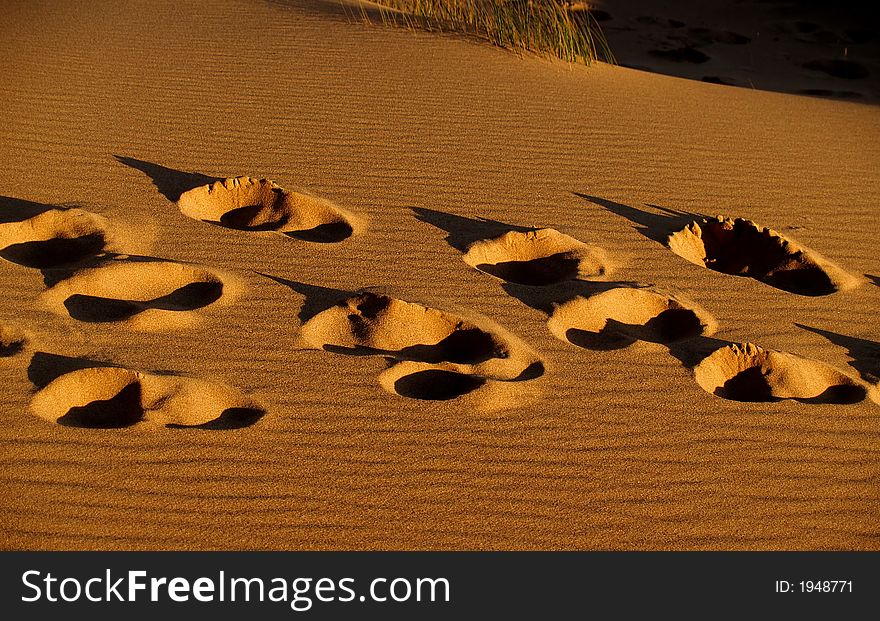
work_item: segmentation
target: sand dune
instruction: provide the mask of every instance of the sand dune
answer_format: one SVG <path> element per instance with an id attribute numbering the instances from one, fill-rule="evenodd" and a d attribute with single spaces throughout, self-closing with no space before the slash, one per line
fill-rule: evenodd
<path id="1" fill-rule="evenodd" d="M 338 3 L 318 0 L 145 2 L 15 3 L 5 9 L 0 40 L 4 77 L 0 90 L 0 370 L 2 547 L 36 549 L 276 548 L 293 549 L 877 549 L 880 545 L 880 407 L 876 402 L 880 253 L 880 110 L 867 105 L 734 88 L 601 64 L 586 67 L 513 54 L 464 37 L 366 25 Z M 714 58 L 743 44 L 714 41 L 696 47 Z"/>

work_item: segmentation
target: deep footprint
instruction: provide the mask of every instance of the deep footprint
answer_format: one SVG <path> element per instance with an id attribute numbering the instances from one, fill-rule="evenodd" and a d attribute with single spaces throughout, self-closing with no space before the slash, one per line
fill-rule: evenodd
<path id="1" fill-rule="evenodd" d="M 624 348 L 638 341 L 668 344 L 703 335 L 711 335 L 716 329 L 716 323 L 713 317 L 699 307 L 676 298 L 645 289 L 626 287 L 612 289 L 588 298 L 578 297 L 557 306 L 548 321 L 548 329 L 559 339 L 587 349 L 598 350 L 610 350 Z"/>
<path id="2" fill-rule="evenodd" d="M 722 273 L 752 278 L 779 289 L 805 296 L 822 296 L 858 286 L 859 280 L 831 262 L 771 229 L 761 227 L 752 221 L 719 216 L 689 224 L 683 229 L 670 235 L 666 243 L 672 251 L 690 262 Z"/>
<path id="3" fill-rule="evenodd" d="M 177 202 L 182 213 L 193 219 L 211 223 L 227 228 L 249 232 L 272 231 L 306 241 L 322 243 L 333 243 L 342 241 L 352 235 L 358 227 L 357 219 L 327 200 L 282 188 L 270 180 L 238 177 L 219 181 L 184 192 Z"/>
<path id="4" fill-rule="evenodd" d="M 228 302 L 234 297 L 235 287 L 227 276 L 222 276 L 214 270 L 189 264 L 157 260 L 137 261 L 115 260 L 97 267 L 81 270 L 56 284 L 44 293 L 43 297 L 56 312 L 65 313 L 75 320 L 91 323 L 126 322 L 134 327 L 148 330 L 190 325 L 195 322 L 199 311 L 221 301 Z"/>
<path id="5" fill-rule="evenodd" d="M 351 297 L 309 319 L 302 327 L 301 336 L 310 347 L 351 355 L 381 355 L 400 361 L 411 361 L 427 363 L 452 363 L 460 371 L 496 379 L 514 380 L 541 362 L 526 345 L 497 326 L 478 324 L 447 312 L 383 295 L 367 292 Z"/>
<path id="6" fill-rule="evenodd" d="M 733 345 L 719 349 L 702 361 L 694 370 L 697 383 L 708 393 L 730 400 L 748 402 L 772 402 L 789 399 L 805 403 L 851 404 L 863 401 L 868 395 L 868 389 L 866 385 L 825 364 L 783 352 L 764 349 L 751 343 L 740 345 Z"/>
<path id="7" fill-rule="evenodd" d="M 23 221 L 0 224 L 0 257 L 7 261 L 27 267 L 41 269 L 74 264 L 109 250 L 110 243 L 108 221 L 103 217 L 81 209 L 51 209 Z"/>
<path id="8" fill-rule="evenodd" d="M 65 426 L 89 428 L 116 429 L 142 424 L 153 426 L 229 429 L 252 425 L 265 414 L 265 410 L 251 399 L 232 387 L 183 376 L 150 374 L 119 367 L 95 367 L 73 371 L 60 376 L 36 394 L 31 403 L 31 411 L 40 418 Z"/>
<path id="9" fill-rule="evenodd" d="M 419 400 L 442 401 L 455 399 L 472 392 L 485 385 L 487 380 L 483 377 L 463 374 L 458 372 L 439 369 L 429 369 L 406 375 L 396 380 L 393 385 L 394 392 L 402 396 Z"/>
<path id="10" fill-rule="evenodd" d="M 469 246 L 463 260 L 472 267 L 508 282 L 534 286 L 544 286 L 574 279 L 602 276 L 610 271 L 606 253 L 600 248 L 586 244 L 553 229 L 545 228 L 527 232 L 511 231 L 497 238 L 477 241 Z"/>

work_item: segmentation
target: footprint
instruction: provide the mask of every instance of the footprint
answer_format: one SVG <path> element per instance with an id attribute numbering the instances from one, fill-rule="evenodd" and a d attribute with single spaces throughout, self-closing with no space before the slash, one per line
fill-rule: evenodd
<path id="1" fill-rule="evenodd" d="M 714 318 L 701 308 L 672 296 L 667 296 L 644 288 L 618 287 L 587 298 L 577 297 L 557 306 L 548 321 L 548 327 L 553 335 L 562 340 L 587 349 L 596 350 L 610 350 L 624 348 L 638 341 L 666 344 L 673 343 L 698 336 L 713 334 L 717 328 Z"/>
<path id="2" fill-rule="evenodd" d="M 823 72 L 833 77 L 844 79 L 863 79 L 869 76 L 869 71 L 862 65 L 853 61 L 836 59 L 831 60 L 827 59 L 822 60 L 814 60 L 803 64 L 804 68 L 814 71 Z"/>
<path id="3" fill-rule="evenodd" d="M 212 269 L 186 263 L 143 258 L 112 259 L 96 267 L 78 270 L 44 292 L 42 298 L 54 311 L 82 322 L 93 323 L 117 322 L 142 330 L 157 330 L 191 326 L 198 322 L 200 311 L 212 305 L 231 302 L 237 296 L 239 285 L 229 276 Z"/>
<path id="4" fill-rule="evenodd" d="M 821 296 L 858 286 L 859 280 L 838 266 L 771 229 L 763 228 L 751 221 L 718 216 L 714 219 L 705 219 L 693 222 L 668 237 L 667 244 L 672 251 L 690 262 L 722 273 L 753 278 L 779 289 L 805 296 Z"/>
<path id="5" fill-rule="evenodd" d="M 0 256 L 7 261 L 28 267 L 41 269 L 76 263 L 109 250 L 109 224 L 106 218 L 81 209 L 51 209 L 21 221 L 0 223 Z"/>
<path id="6" fill-rule="evenodd" d="M 95 367 L 73 371 L 60 376 L 37 393 L 31 401 L 31 411 L 40 418 L 66 426 L 92 428 L 122 428 L 140 424 L 148 426 L 193 427 L 216 429 L 230 429 L 252 425 L 265 414 L 265 409 L 233 387 L 184 376 L 151 374 L 118 367 Z"/>
<path id="7" fill-rule="evenodd" d="M 460 373 L 507 381 L 528 379 L 544 370 L 541 361 L 525 344 L 499 327 L 483 322 L 478 323 L 443 311 L 380 294 L 365 291 L 315 315 L 302 326 L 301 337 L 310 347 L 350 355 L 383 355 L 395 360 L 429 363 L 449 363 Z"/>
<path id="8" fill-rule="evenodd" d="M 689 46 L 665 50 L 654 49 L 649 52 L 652 56 L 673 62 L 684 63 L 701 64 L 710 60 L 710 57 L 701 51 Z"/>
<path id="9" fill-rule="evenodd" d="M 394 364 L 380 374 L 379 383 L 389 393 L 414 400 L 440 402 L 454 401 L 476 411 L 490 412 L 504 410 L 533 403 L 540 395 L 540 389 L 535 383 L 502 381 L 493 380 L 482 376 L 464 373 L 451 364 L 433 364 L 405 361 Z"/>
<path id="10" fill-rule="evenodd" d="M 764 349 L 751 343 L 732 345 L 719 349 L 699 363 L 694 370 L 697 383 L 709 393 L 730 400 L 752 402 L 772 402 L 791 398 L 803 403 L 819 403 L 848 404 L 862 401 L 869 395 L 867 386 L 856 380 L 825 364 L 788 353 Z"/>
<path id="11" fill-rule="evenodd" d="M 0 358 L 10 358 L 19 354 L 26 348 L 28 341 L 27 335 L 15 325 L 7 322 L 0 322 Z"/>
<path id="12" fill-rule="evenodd" d="M 576 279 L 602 276 L 610 271 L 608 259 L 604 250 L 587 244 L 553 229 L 546 228 L 529 231 L 510 231 L 496 238 L 476 241 L 468 247 L 462 259 L 476 269 L 506 281 L 526 285 L 543 286 Z"/>
<path id="13" fill-rule="evenodd" d="M 265 231 L 277 232 L 306 241 L 325 243 L 339 242 L 351 236 L 359 226 L 356 218 L 325 199 L 283 189 L 270 180 L 238 177 L 223 180 L 189 190 L 180 195 L 178 205 L 182 213 L 188 217 L 232 229 L 252 232 Z"/>

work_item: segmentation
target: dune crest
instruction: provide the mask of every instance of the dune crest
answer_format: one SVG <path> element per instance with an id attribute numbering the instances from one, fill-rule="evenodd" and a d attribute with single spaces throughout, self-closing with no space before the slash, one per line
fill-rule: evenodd
<path id="1" fill-rule="evenodd" d="M 190 326 L 197 323 L 199 313 L 207 307 L 233 301 L 237 295 L 238 285 L 231 277 L 212 268 L 171 261 L 147 259 L 114 259 L 98 266 L 78 270 L 43 293 L 42 299 L 54 311 L 82 322 L 93 323 L 119 322 L 140 330 L 157 330 Z"/>
<path id="2" fill-rule="evenodd" d="M 648 289 L 629 287 L 617 287 L 590 297 L 578 297 L 558 305 L 554 310 L 547 323 L 549 330 L 559 339 L 584 348 L 606 350 L 626 347 L 638 341 L 667 344 L 703 335 L 708 336 L 716 331 L 717 323 L 709 313 L 698 306 L 674 296 L 669 296 Z"/>
<path id="3" fill-rule="evenodd" d="M 766 349 L 750 343 L 731 345 L 717 350 L 701 362 L 694 370 L 697 383 L 709 393 L 729 400 L 755 402 L 768 402 L 791 399 L 806 403 L 848 404 L 863 401 L 869 394 L 868 386 L 826 364 L 787 353 Z"/>
<path id="4" fill-rule="evenodd" d="M 111 246 L 109 221 L 104 217 L 82 209 L 73 208 L 69 209 L 51 209 L 21 221 L 0 223 L 0 257 L 7 261 L 27 267 L 40 269 L 72 264 L 110 250 Z"/>
<path id="5" fill-rule="evenodd" d="M 193 219 L 211 223 L 227 228 L 251 232 L 265 231 L 282 233 L 288 236 L 306 241 L 330 243 L 343 241 L 360 228 L 360 222 L 353 216 L 327 200 L 298 192 L 289 191 L 266 179 L 259 179 L 243 176 L 219 181 L 192 189 L 180 195 L 178 206 L 183 214 Z"/>
<path id="6" fill-rule="evenodd" d="M 690 262 L 722 273 L 753 278 L 779 289 L 805 296 L 823 296 L 858 286 L 860 280 L 816 253 L 803 247 L 773 230 L 741 218 L 734 219 L 719 215 L 715 218 L 692 222 L 683 229 L 670 235 L 667 242 L 671 250 Z"/>
<path id="7" fill-rule="evenodd" d="M 37 393 L 31 401 L 31 411 L 40 418 L 66 426 L 93 428 L 119 428 L 142 424 L 150 426 L 222 428 L 249 426 L 266 413 L 262 407 L 233 387 L 188 377 L 146 373 L 118 367 L 97 367 L 77 370 L 60 376 Z"/>
<path id="8" fill-rule="evenodd" d="M 587 244 L 551 228 L 544 228 L 530 231 L 510 231 L 496 238 L 479 240 L 468 247 L 462 259 L 471 267 L 506 281 L 524 285 L 543 286 L 574 279 L 602 276 L 611 271 L 605 250 Z"/>

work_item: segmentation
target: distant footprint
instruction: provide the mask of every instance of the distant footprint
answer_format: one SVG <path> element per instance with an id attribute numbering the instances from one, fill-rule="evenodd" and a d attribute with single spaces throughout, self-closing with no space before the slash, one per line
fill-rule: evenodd
<path id="1" fill-rule="evenodd" d="M 76 320 L 89 323 L 122 322 L 136 329 L 151 330 L 190 326 L 197 322 L 199 311 L 217 303 L 229 303 L 237 294 L 237 285 L 230 277 L 212 269 L 191 264 L 143 258 L 114 259 L 98 266 L 78 270 L 43 293 L 43 300 L 56 312 L 67 315 Z"/>
<path id="2" fill-rule="evenodd" d="M 772 402 L 789 398 L 804 403 L 848 404 L 863 401 L 868 395 L 868 386 L 825 364 L 783 352 L 767 350 L 750 343 L 721 348 L 703 360 L 694 370 L 697 383 L 709 393 L 730 400 L 750 402 Z"/>
<path id="3" fill-rule="evenodd" d="M 476 241 L 469 246 L 462 260 L 476 269 L 506 281 L 526 285 L 543 286 L 575 279 L 602 276 L 610 271 L 608 259 L 604 250 L 598 247 L 589 245 L 553 229 L 546 228 L 528 231 L 510 231 L 496 238 Z"/>
<path id="4" fill-rule="evenodd" d="M 869 76 L 869 71 L 862 65 L 854 61 L 835 59 L 831 60 L 825 59 L 823 60 L 814 60 L 803 64 L 804 68 L 811 70 L 825 73 L 833 77 L 844 79 L 863 79 Z"/>
<path id="5" fill-rule="evenodd" d="M 608 350 L 624 348 L 638 341 L 668 344 L 703 335 L 713 334 L 717 328 L 714 318 L 701 308 L 677 298 L 646 289 L 627 287 L 618 287 L 587 298 L 577 297 L 557 306 L 548 321 L 548 329 L 559 339 L 587 349 L 598 350 Z"/>
<path id="6" fill-rule="evenodd" d="M 40 269 L 73 264 L 108 250 L 109 243 L 109 224 L 106 218 L 84 210 L 74 209 L 51 209 L 21 221 L 0 223 L 0 256 L 7 261 L 28 267 Z"/>
<path id="7" fill-rule="evenodd" d="M 325 199 L 287 190 L 266 179 L 260 180 L 248 177 L 237 177 L 219 181 L 187 191 L 180 195 L 178 205 L 182 213 L 191 218 L 233 229 L 252 232 L 265 231 L 277 232 L 306 241 L 326 243 L 339 242 L 351 236 L 359 226 L 356 218 Z"/>
<path id="8" fill-rule="evenodd" d="M 31 401 L 31 411 L 40 418 L 66 426 L 92 428 L 121 428 L 135 425 L 229 429 L 252 425 L 265 414 L 265 409 L 233 387 L 181 376 L 151 374 L 118 367 L 96 367 L 77 370 L 60 376 L 37 393 Z"/>
<path id="9" fill-rule="evenodd" d="M 655 49 L 648 52 L 653 56 L 672 62 L 683 63 L 701 64 L 709 61 L 710 57 L 701 51 L 691 46 L 682 47 L 666 50 Z"/>
<path id="10" fill-rule="evenodd" d="M 25 350 L 28 342 L 28 338 L 24 331 L 19 328 L 14 324 L 6 322 L 0 322 L 0 358 L 10 358 L 19 354 Z"/>
<path id="11" fill-rule="evenodd" d="M 719 216 L 714 219 L 695 221 L 668 237 L 667 244 L 672 251 L 690 262 L 722 273 L 753 278 L 779 289 L 805 296 L 821 296 L 858 286 L 859 280 L 838 266 L 771 229 L 761 227 L 752 221 Z"/>

